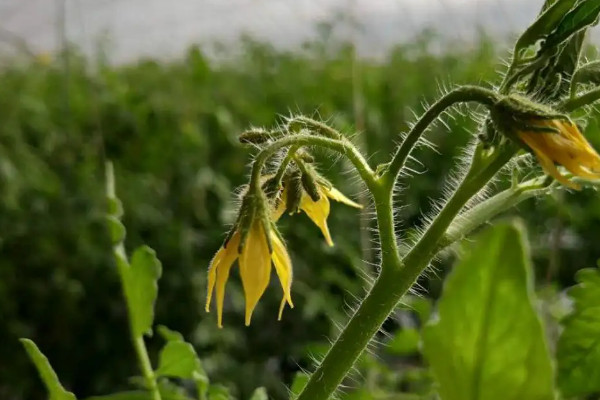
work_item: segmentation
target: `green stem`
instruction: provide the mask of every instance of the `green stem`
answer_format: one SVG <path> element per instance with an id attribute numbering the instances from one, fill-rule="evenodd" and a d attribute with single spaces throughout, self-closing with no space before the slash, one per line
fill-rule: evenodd
<path id="1" fill-rule="evenodd" d="M 600 88 L 597 88 L 579 96 L 571 98 L 562 103 L 558 108 L 563 111 L 570 112 L 575 110 L 581 107 L 591 104 L 600 99 Z"/>
<path id="2" fill-rule="evenodd" d="M 278 186 L 280 186 L 284 175 L 287 168 L 291 161 L 293 160 L 296 153 L 299 148 L 299 146 L 291 146 L 288 151 L 286 155 L 279 166 L 275 176 L 275 182 L 276 180 Z"/>
<path id="3" fill-rule="evenodd" d="M 131 308 L 126 293 L 126 279 L 127 269 L 130 267 L 123 241 L 119 241 L 113 245 L 113 254 L 115 258 L 123 293 L 127 302 L 128 313 L 130 317 L 130 332 L 132 341 L 138 361 L 140 369 L 145 380 L 146 385 L 152 396 L 152 400 L 161 400 L 161 396 L 143 337 L 134 335 L 133 322 L 131 318 Z M 109 202 L 118 202 L 116 195 L 113 166 L 111 162 L 106 162 L 106 194 Z M 109 207 L 109 215 L 116 218 L 120 217 L 120 211 L 113 210 Z"/>
<path id="4" fill-rule="evenodd" d="M 370 189 L 374 188 L 376 184 L 373 171 L 363 156 L 353 144 L 345 139 L 334 139 L 318 136 L 302 134 L 298 134 L 285 137 L 272 143 L 258 154 L 253 164 L 252 168 L 250 185 L 252 190 L 259 190 L 261 173 L 266 161 L 282 148 L 290 146 L 316 146 L 330 149 L 346 156 L 353 164 L 361 177 Z"/>
<path id="5" fill-rule="evenodd" d="M 372 191 L 375 201 L 382 250 L 381 273 L 374 285 L 328 353 L 299 396 L 297 400 L 326 400 L 336 389 L 365 348 L 403 296 L 410 288 L 432 259 L 437 244 L 454 218 L 464 206 L 505 164 L 514 154 L 514 150 L 508 146 L 487 157 L 483 156 L 481 150 L 476 151 L 471 167 L 458 188 L 415 246 L 401 261 L 398 257 L 392 212 L 392 202 L 388 184 L 381 184 L 379 190 Z"/>
<path id="6" fill-rule="evenodd" d="M 402 263 L 398 256 L 392 210 L 392 198 L 381 184 L 373 193 L 377 214 L 377 218 L 382 250 L 381 273 L 374 285 L 345 328 L 310 379 L 306 386 L 299 396 L 297 400 L 326 400 L 332 394 L 385 320 L 400 298 L 393 295 L 397 282 L 393 274 L 401 269 Z"/>
<path id="7" fill-rule="evenodd" d="M 448 108 L 456 103 L 467 102 L 476 102 L 491 106 L 497 101 L 498 95 L 490 90 L 474 86 L 462 86 L 448 93 L 431 106 L 416 123 L 404 139 L 394 156 L 387 171 L 386 175 L 389 176 L 388 183 L 391 191 L 399 173 L 418 140 L 431 123 L 443 113 Z"/>
<path id="8" fill-rule="evenodd" d="M 161 396 L 158 387 L 157 383 L 144 340 L 142 336 L 138 336 L 133 338 L 134 347 L 138 360 L 140 369 L 146 382 L 146 384 L 152 395 L 152 400 L 161 400 Z"/>

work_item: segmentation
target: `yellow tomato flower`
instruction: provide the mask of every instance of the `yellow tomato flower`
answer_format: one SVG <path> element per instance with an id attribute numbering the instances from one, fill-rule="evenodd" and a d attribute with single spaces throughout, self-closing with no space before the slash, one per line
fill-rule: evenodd
<path id="1" fill-rule="evenodd" d="M 581 133 L 576 125 L 570 121 L 556 119 L 552 120 L 545 120 L 535 123 L 534 127 L 552 129 L 557 132 L 543 132 L 522 130 L 517 132 L 518 137 L 533 151 L 544 170 L 551 176 L 564 185 L 576 189 L 580 189 L 579 185 L 569 180 L 558 171 L 554 163 L 560 164 L 576 176 L 589 179 L 600 179 L 600 157 Z"/>
<path id="2" fill-rule="evenodd" d="M 228 242 L 223 245 L 218 251 L 211 262 L 209 269 L 208 282 L 208 291 L 205 311 L 209 312 L 213 292 L 216 288 L 216 298 L 218 326 L 222 328 L 222 317 L 225 287 L 233 263 L 237 260 L 239 265 L 246 305 L 245 312 L 245 322 L 246 326 L 250 325 L 252 313 L 267 287 L 270 279 L 271 271 L 271 263 L 273 263 L 283 289 L 284 294 L 280 306 L 278 319 L 281 319 L 282 312 L 286 303 L 293 308 L 291 297 L 292 269 L 291 261 L 285 246 L 282 241 L 274 230 L 269 230 L 268 237 L 261 222 L 257 220 L 252 223 L 241 252 L 239 254 L 240 233 L 237 229 Z"/>
<path id="3" fill-rule="evenodd" d="M 361 208 L 363 206 L 351 200 L 334 187 L 322 184 L 318 184 L 318 189 L 320 196 L 319 200 L 315 201 L 305 192 L 302 193 L 299 208 L 306 213 L 313 223 L 319 227 L 328 245 L 334 246 L 327 223 L 327 219 L 330 212 L 330 199 L 334 200 L 355 208 Z M 279 219 L 286 209 L 286 196 L 287 198 L 286 188 L 284 188 L 278 203 L 272 214 L 272 218 L 275 220 Z"/>

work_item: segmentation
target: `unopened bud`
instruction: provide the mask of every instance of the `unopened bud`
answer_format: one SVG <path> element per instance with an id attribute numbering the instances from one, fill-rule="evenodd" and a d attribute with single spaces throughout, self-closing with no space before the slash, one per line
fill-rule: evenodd
<path id="1" fill-rule="evenodd" d="M 298 151 L 296 154 L 301 160 L 307 163 L 313 163 L 315 160 L 313 156 L 309 153 L 305 151 Z"/>
<path id="2" fill-rule="evenodd" d="M 268 142 L 272 137 L 272 133 L 262 128 L 254 128 L 244 132 L 239 135 L 239 139 L 240 143 L 247 144 L 262 144 Z"/>
<path id="3" fill-rule="evenodd" d="M 286 181 L 286 209 L 288 213 L 292 214 L 298 212 L 303 192 L 302 181 L 302 175 L 301 171 L 297 170 L 290 174 Z"/>
<path id="4" fill-rule="evenodd" d="M 313 171 L 307 169 L 302 175 L 301 182 L 302 180 L 302 187 L 314 202 L 318 202 L 321 198 L 321 194 L 319 190 L 317 182 L 315 177 Z"/>

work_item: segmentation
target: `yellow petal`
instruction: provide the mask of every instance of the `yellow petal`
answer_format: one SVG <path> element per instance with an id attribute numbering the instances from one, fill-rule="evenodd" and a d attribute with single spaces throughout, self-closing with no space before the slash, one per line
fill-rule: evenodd
<path id="1" fill-rule="evenodd" d="M 249 326 L 253 310 L 266 289 L 269 283 L 271 267 L 271 257 L 265 233 L 260 221 L 254 221 L 250 229 L 246 242 L 243 247 L 239 262 L 240 268 L 240 272 L 246 301 L 245 320 L 245 324 Z"/>
<path id="2" fill-rule="evenodd" d="M 347 205 L 353 207 L 361 209 L 363 208 L 363 206 L 351 200 L 334 187 L 329 188 L 322 186 L 321 188 L 329 198 Z"/>
<path id="3" fill-rule="evenodd" d="M 303 194 L 300 203 L 300 207 L 321 230 L 329 246 L 333 246 L 333 242 L 327 224 L 327 220 L 330 210 L 330 204 L 326 195 L 322 195 L 320 200 L 314 202 L 307 194 Z"/>
<path id="4" fill-rule="evenodd" d="M 291 287 L 293 274 L 291 261 L 289 255 L 285 246 L 276 233 L 271 233 L 271 240 L 273 247 L 273 252 L 272 259 L 284 293 L 284 302 L 286 301 L 293 309 L 293 304 L 291 298 Z M 280 306 L 280 318 L 282 309 Z"/>
<path id="5" fill-rule="evenodd" d="M 222 319 L 225 288 L 232 265 L 238 257 L 239 235 L 237 231 L 229 241 L 226 247 L 222 247 L 217 253 L 211 263 L 209 274 L 208 291 L 206 307 L 207 313 L 210 309 L 210 305 L 213 289 L 216 287 L 217 319 L 219 328 L 222 328 Z"/>
<path id="6" fill-rule="evenodd" d="M 547 157 L 542 153 L 536 150 L 534 150 L 539 162 L 542 167 L 546 172 L 546 173 L 554 178 L 559 182 L 566 186 L 576 190 L 580 190 L 580 186 L 575 183 L 570 181 L 559 172 L 554 163 L 551 159 Z"/>

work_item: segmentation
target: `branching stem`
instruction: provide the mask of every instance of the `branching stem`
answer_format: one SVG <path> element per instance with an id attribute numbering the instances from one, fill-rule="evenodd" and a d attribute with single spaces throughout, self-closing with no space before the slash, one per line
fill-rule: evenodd
<path id="1" fill-rule="evenodd" d="M 494 92 L 484 88 L 472 86 L 462 86 L 448 93 L 431 106 L 416 123 L 404 139 L 394 156 L 387 171 L 385 180 L 388 186 L 388 190 L 392 190 L 398 175 L 400 171 L 405 164 L 408 157 L 419 139 L 432 122 L 437 118 L 448 108 L 456 103 L 473 102 L 477 102 L 489 106 L 493 106 L 498 99 L 498 95 Z"/>

